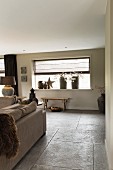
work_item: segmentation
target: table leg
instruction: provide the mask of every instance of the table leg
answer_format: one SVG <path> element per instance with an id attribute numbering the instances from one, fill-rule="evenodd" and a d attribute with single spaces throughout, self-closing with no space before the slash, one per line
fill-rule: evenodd
<path id="1" fill-rule="evenodd" d="M 63 112 L 65 109 L 65 100 L 63 100 Z"/>
<path id="2" fill-rule="evenodd" d="M 46 99 L 44 99 L 44 111 L 47 107 L 47 103 L 49 101 Z"/>
<path id="3" fill-rule="evenodd" d="M 64 100 L 64 110 L 66 110 L 66 104 L 67 100 Z"/>
<path id="4" fill-rule="evenodd" d="M 43 99 L 44 105 L 44 111 L 45 109 L 45 99 Z"/>
<path id="5" fill-rule="evenodd" d="M 47 108 L 47 104 L 48 100 L 46 98 L 46 102 L 45 106 L 46 104 L 46 110 Z"/>

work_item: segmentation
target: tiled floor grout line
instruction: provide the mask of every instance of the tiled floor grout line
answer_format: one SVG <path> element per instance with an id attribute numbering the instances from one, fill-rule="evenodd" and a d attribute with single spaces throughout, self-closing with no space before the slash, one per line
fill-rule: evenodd
<path id="1" fill-rule="evenodd" d="M 37 161 L 41 156 L 48 146 L 52 140 L 54 136 L 55 136 L 59 129 L 57 129 L 57 130 L 52 137 L 45 147 L 43 151 L 41 152 L 38 158 L 35 162 L 34 165 L 31 166 L 29 170 L 31 170 L 31 168 L 35 165 Z M 46 134 L 45 133 L 45 135 L 46 135 Z"/>
<path id="2" fill-rule="evenodd" d="M 78 128 L 81 117 L 81 114 L 77 124 L 76 131 L 77 129 Z"/>
<path id="3" fill-rule="evenodd" d="M 40 157 L 46 149 L 52 140 L 54 136 L 55 136 L 59 129 L 57 129 L 57 130 L 54 134 L 50 140 L 47 144 L 43 151 L 41 152 L 39 157 L 38 160 Z"/>

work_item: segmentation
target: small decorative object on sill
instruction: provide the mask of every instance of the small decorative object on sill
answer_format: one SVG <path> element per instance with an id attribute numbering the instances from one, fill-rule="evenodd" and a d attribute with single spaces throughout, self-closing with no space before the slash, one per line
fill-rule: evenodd
<path id="1" fill-rule="evenodd" d="M 60 89 L 66 89 L 67 87 L 67 80 L 66 82 L 67 78 L 65 77 L 65 73 L 63 73 L 60 77 Z"/>
<path id="2" fill-rule="evenodd" d="M 51 85 L 55 82 L 53 81 L 51 81 L 50 78 L 50 76 L 47 82 L 47 88 L 49 89 L 54 86 Z"/>
<path id="3" fill-rule="evenodd" d="M 72 89 L 78 89 L 78 76 L 73 76 L 72 79 L 72 83 L 71 81 L 72 85 Z"/>
<path id="4" fill-rule="evenodd" d="M 48 86 L 46 81 L 43 85 L 43 88 L 46 89 L 47 89 L 47 85 Z"/>
<path id="5" fill-rule="evenodd" d="M 49 107 L 48 109 L 53 112 L 58 112 L 62 111 L 62 108 L 58 107 Z"/>
<path id="6" fill-rule="evenodd" d="M 30 90 L 31 92 L 29 95 L 29 100 L 30 102 L 35 101 L 36 101 L 36 102 L 38 106 L 38 98 L 37 100 L 36 96 L 34 92 L 35 90 L 33 88 Z"/>
<path id="7" fill-rule="evenodd" d="M 38 82 L 38 87 L 39 89 L 43 89 L 43 82 L 41 81 Z"/>

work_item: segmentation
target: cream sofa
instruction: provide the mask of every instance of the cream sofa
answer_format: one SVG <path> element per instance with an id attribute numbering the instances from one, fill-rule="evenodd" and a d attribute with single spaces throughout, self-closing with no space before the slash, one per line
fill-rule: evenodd
<path id="1" fill-rule="evenodd" d="M 32 103 L 26 106 L 21 108 L 19 104 L 15 104 L 12 106 L 7 107 L 0 110 L 0 114 L 1 113 L 9 114 L 13 116 L 16 122 L 15 123 L 17 127 L 17 135 L 20 142 L 19 151 L 16 157 L 8 159 L 5 155 L 0 156 L 0 170 L 12 170 L 12 169 L 21 159 L 36 142 L 38 140 L 46 133 L 46 113 L 44 110 L 40 109 L 36 106 L 36 108 L 35 110 L 34 103 L 36 102 L 32 102 Z M 22 110 L 23 113 L 21 114 L 20 114 Z M 33 108 L 33 112 L 32 109 L 32 107 Z M 21 115 L 23 114 L 23 116 Z M 33 107 L 32 106 L 33 104 Z"/>

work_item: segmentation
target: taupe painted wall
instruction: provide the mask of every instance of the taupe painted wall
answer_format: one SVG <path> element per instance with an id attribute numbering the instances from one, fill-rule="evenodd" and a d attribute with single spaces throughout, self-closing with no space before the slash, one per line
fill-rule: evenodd
<path id="1" fill-rule="evenodd" d="M 105 78 L 106 96 L 106 148 L 108 159 L 109 165 L 109 169 L 112 170 L 113 170 L 113 9 L 113 0 L 108 0 L 106 15 L 106 35 L 105 58 Z"/>
<path id="2" fill-rule="evenodd" d="M 51 89 L 45 90 L 42 89 L 38 90 L 38 88 L 35 92 L 37 96 L 38 100 L 39 99 L 42 97 L 48 96 L 51 97 L 66 97 L 71 98 L 67 105 L 67 108 L 70 109 L 93 109 L 98 110 L 97 99 L 100 94 L 96 88 L 95 90 L 95 86 L 104 86 L 105 80 L 105 71 L 104 73 L 105 67 L 104 68 L 105 62 L 105 50 L 103 49 L 94 49 L 92 50 L 88 50 L 60 52 L 45 53 L 29 54 L 25 54 L 17 55 L 18 70 L 19 88 L 19 95 L 21 96 L 25 96 L 29 97 L 29 94 L 30 90 L 32 87 L 33 71 L 32 66 L 32 60 L 37 59 L 41 59 L 60 58 L 64 58 L 86 56 L 90 56 L 91 58 L 91 64 L 90 62 L 91 70 L 91 90 L 55 90 Z M 20 69 L 22 66 L 26 66 L 27 68 L 27 73 L 28 81 L 26 82 L 21 82 L 21 74 Z M 55 102 L 54 104 L 53 102 L 48 104 L 51 104 L 49 105 L 60 106 L 61 102 L 59 103 Z"/>

